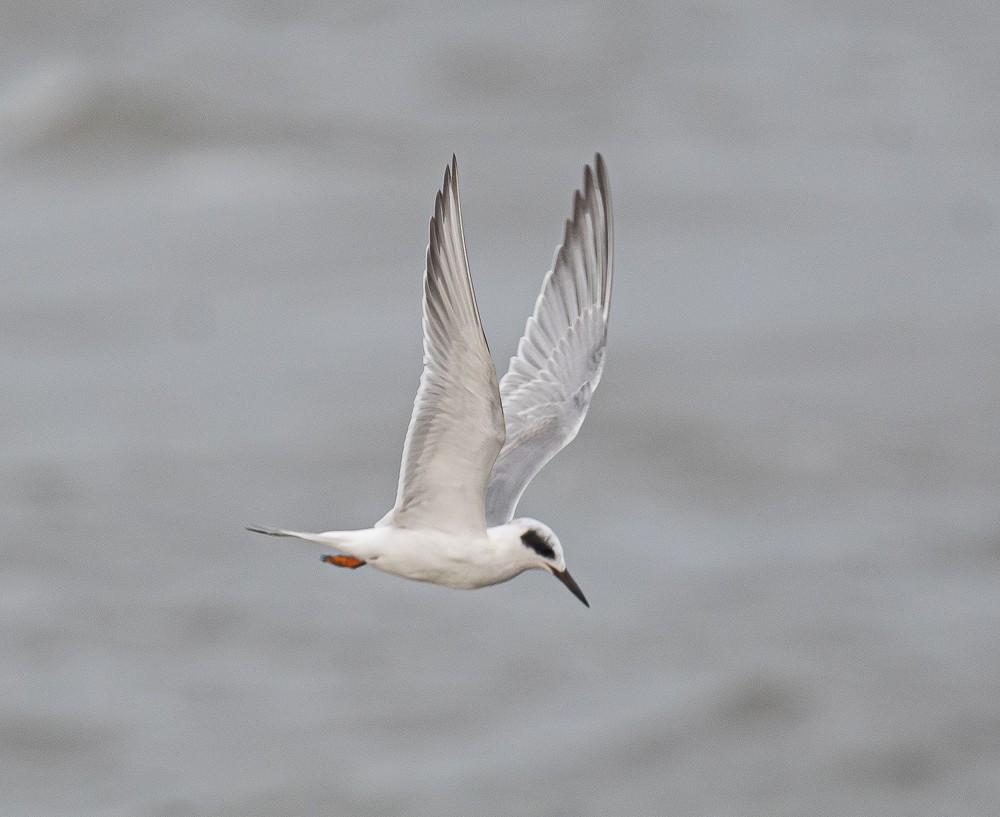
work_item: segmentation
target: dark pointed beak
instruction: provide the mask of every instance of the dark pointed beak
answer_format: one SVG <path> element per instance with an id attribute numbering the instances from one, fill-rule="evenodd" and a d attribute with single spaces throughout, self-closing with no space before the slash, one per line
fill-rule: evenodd
<path id="1" fill-rule="evenodd" d="M 567 570 L 559 571 L 552 569 L 553 575 L 563 583 L 583 604 L 589 608 L 589 604 L 582 591 Z"/>

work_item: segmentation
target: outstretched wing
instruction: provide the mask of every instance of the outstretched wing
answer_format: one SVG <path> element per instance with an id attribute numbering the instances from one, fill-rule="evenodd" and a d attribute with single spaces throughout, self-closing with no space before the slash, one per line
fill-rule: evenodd
<path id="1" fill-rule="evenodd" d="M 446 169 L 443 186 L 436 198 L 426 262 L 423 305 L 424 367 L 405 441 L 395 507 L 378 523 L 407 528 L 431 528 L 458 534 L 482 534 L 485 527 L 484 493 L 491 469 L 504 441 L 504 422 L 496 373 L 482 328 L 469 269 L 461 221 L 456 160 L 453 155 L 451 166 Z"/>
<path id="2" fill-rule="evenodd" d="M 575 193 L 573 217 L 566 223 L 564 239 L 556 255 L 509 368 L 499 384 L 506 426 L 506 441 L 494 465 L 486 496 L 486 513 L 489 526 L 510 522 L 523 491 L 537 472 L 577 435 L 602 374 L 612 285 L 613 230 L 609 185 L 602 156 L 596 155 L 595 172 L 585 167 L 583 192 Z"/>

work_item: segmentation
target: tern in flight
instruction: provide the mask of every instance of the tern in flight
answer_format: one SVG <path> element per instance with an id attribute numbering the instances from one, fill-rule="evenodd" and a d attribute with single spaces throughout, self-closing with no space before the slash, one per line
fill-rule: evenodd
<path id="1" fill-rule="evenodd" d="M 506 375 L 498 381 L 480 319 L 464 242 L 455 156 L 446 171 L 430 225 L 423 293 L 423 370 L 404 444 L 395 506 L 370 529 L 310 533 L 255 527 L 247 530 L 277 536 L 296 537 L 337 550 L 322 561 L 348 569 L 367 565 L 397 576 L 454 588 L 473 589 L 505 582 L 530 569 L 548 570 L 588 607 L 586 597 L 567 570 L 562 546 L 550 527 L 532 518 L 514 518 L 517 503 L 533 476 L 577 435 L 602 374 L 612 287 L 613 224 L 608 180 L 603 158 L 597 154 L 594 167 L 585 167 L 583 189 L 574 195 L 573 213 Z"/>

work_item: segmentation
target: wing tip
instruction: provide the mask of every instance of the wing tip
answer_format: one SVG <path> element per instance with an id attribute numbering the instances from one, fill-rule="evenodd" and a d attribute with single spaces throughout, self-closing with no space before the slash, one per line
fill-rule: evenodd
<path id="1" fill-rule="evenodd" d="M 442 193 L 449 194 L 453 191 L 457 191 L 458 183 L 457 154 L 453 152 L 451 157 L 451 161 L 446 166 L 444 175 L 444 179 L 441 190 Z"/>
<path id="2" fill-rule="evenodd" d="M 461 221 L 458 199 L 458 187 L 457 154 L 453 152 L 450 163 L 446 165 L 442 185 L 435 195 L 434 206 L 434 211 L 429 221 L 429 228 L 430 238 L 427 249 L 427 260 L 430 267 L 432 256 L 436 256 L 444 241 L 445 223 L 448 213 L 452 208 L 452 202 L 458 217 L 459 230 Z"/>
<path id="3" fill-rule="evenodd" d="M 606 164 L 602 155 L 599 151 L 595 153 L 594 162 L 597 189 L 600 199 L 600 206 L 604 222 L 604 234 L 603 238 L 605 259 L 602 294 L 605 322 L 609 317 L 613 274 L 613 252 L 614 244 L 613 235 L 614 231 L 610 185 Z M 585 170 L 585 175 L 589 175 L 590 167 Z"/>
<path id="4" fill-rule="evenodd" d="M 594 171 L 598 186 L 606 197 L 610 187 L 608 177 L 607 167 L 603 156 L 600 152 L 596 152 L 594 159 Z"/>

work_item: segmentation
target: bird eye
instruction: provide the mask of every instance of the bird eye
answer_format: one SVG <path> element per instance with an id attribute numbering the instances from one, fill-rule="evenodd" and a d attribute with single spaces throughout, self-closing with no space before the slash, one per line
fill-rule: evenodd
<path id="1" fill-rule="evenodd" d="M 555 551 L 548 541 L 534 529 L 529 529 L 521 535 L 521 540 L 524 545 L 543 558 L 548 559 L 555 559 Z"/>

